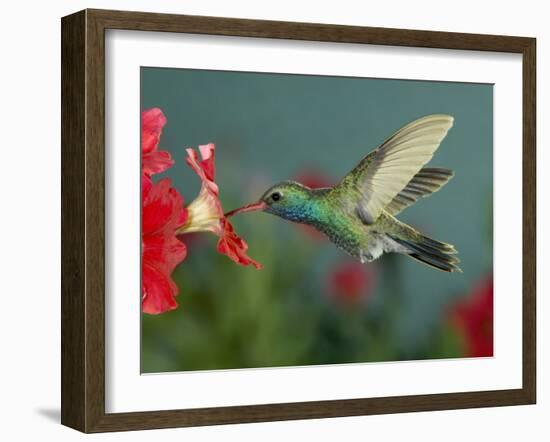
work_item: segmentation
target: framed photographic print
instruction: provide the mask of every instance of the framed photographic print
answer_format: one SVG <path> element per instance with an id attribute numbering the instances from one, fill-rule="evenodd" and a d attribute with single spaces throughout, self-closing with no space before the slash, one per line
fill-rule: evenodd
<path id="1" fill-rule="evenodd" d="M 535 40 L 531 38 L 97 10 L 84 10 L 62 20 L 62 423 L 85 432 L 98 432 L 527 404 L 535 403 L 535 225 Z"/>

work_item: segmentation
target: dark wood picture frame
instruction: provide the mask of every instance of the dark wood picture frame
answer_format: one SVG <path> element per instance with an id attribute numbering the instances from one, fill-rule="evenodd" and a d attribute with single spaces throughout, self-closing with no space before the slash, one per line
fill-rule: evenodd
<path id="1" fill-rule="evenodd" d="M 316 24 L 99 10 L 85 10 L 62 18 L 62 339 L 62 394 L 61 423 L 84 432 L 98 432 L 330 417 L 527 404 L 536 403 L 535 299 L 536 283 L 536 69 L 536 42 L 534 38 Z M 105 412 L 105 271 L 104 267 L 105 227 L 105 29 L 152 31 L 398 46 L 520 53 L 523 60 L 523 380 L 522 388 L 517 389 L 291 403 L 109 414 Z"/>

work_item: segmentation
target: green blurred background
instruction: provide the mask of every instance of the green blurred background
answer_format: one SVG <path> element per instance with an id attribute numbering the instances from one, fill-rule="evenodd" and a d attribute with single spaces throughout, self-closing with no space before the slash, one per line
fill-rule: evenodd
<path id="1" fill-rule="evenodd" d="M 249 255 L 264 265 L 262 270 L 237 265 L 216 252 L 216 237 L 207 233 L 184 237 L 189 254 L 173 275 L 180 289 L 177 310 L 156 316 L 142 315 L 142 372 L 284 366 L 492 355 L 492 156 L 493 86 L 481 84 L 211 71 L 143 67 L 141 73 L 141 109 L 160 107 L 168 119 L 160 141 L 160 149 L 170 151 L 177 164 L 156 179 L 169 176 L 188 205 L 197 195 L 201 181 L 185 163 L 185 148 L 212 142 L 216 144 L 216 170 L 222 204 L 226 211 L 256 200 L 270 184 L 287 179 L 299 179 L 312 186 L 336 183 L 365 155 L 401 126 L 430 113 L 447 113 L 455 116 L 455 123 L 429 166 L 452 168 L 457 175 L 442 190 L 401 213 L 399 218 L 432 237 L 454 244 L 460 252 L 462 274 L 443 274 L 401 255 L 385 255 L 373 264 L 359 265 L 329 242 L 302 227 L 262 213 L 245 214 L 232 220 L 237 232 L 250 244 Z"/>

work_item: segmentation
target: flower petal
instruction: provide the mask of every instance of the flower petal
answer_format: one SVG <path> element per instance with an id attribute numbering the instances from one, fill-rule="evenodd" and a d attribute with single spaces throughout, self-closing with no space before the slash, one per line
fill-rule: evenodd
<path id="1" fill-rule="evenodd" d="M 177 304 L 175 298 L 178 292 L 177 286 L 166 273 L 150 265 L 142 265 L 142 312 L 150 314 L 159 314 L 176 308 Z"/>
<path id="2" fill-rule="evenodd" d="M 220 220 L 223 216 L 223 210 L 221 204 L 217 195 L 211 191 L 207 185 L 203 185 L 199 194 L 186 208 L 187 218 L 185 222 L 178 231 L 178 233 L 188 233 L 209 231 L 220 236 L 222 230 Z"/>
<path id="3" fill-rule="evenodd" d="M 142 175 L 141 179 L 142 181 L 142 203 L 145 201 L 149 194 L 152 188 L 153 184 L 152 180 L 151 180 L 150 176 L 143 174 Z"/>
<path id="4" fill-rule="evenodd" d="M 158 146 L 163 127 L 166 123 L 166 118 L 159 108 L 153 108 L 142 112 L 142 134 L 141 138 L 142 150 L 142 173 L 149 175 L 162 172 L 166 170 L 174 164 L 174 162 L 169 152 L 165 151 L 158 151 Z"/>
<path id="5" fill-rule="evenodd" d="M 159 235 L 148 236 L 143 239 L 143 255 L 142 259 L 145 264 L 149 263 L 154 266 L 164 271 L 170 275 L 178 264 L 185 259 L 187 250 L 185 244 L 174 235 L 164 234 L 157 234 Z"/>
<path id="6" fill-rule="evenodd" d="M 198 146 L 201 154 L 202 160 L 199 160 L 197 152 L 191 148 L 186 149 L 188 155 L 186 159 L 187 164 L 197 173 L 201 179 L 203 186 L 207 186 L 211 192 L 212 192 L 217 196 L 219 192 L 218 187 L 214 181 L 215 177 L 215 168 L 214 157 L 215 145 L 212 143 L 208 143 L 210 144 Z"/>
<path id="7" fill-rule="evenodd" d="M 237 263 L 241 265 L 252 265 L 257 269 L 261 269 L 262 265 L 251 258 L 246 253 L 248 247 L 247 243 L 235 233 L 232 225 L 225 217 L 220 220 L 222 228 L 222 233 L 218 242 L 217 249 L 220 253 L 224 254 Z"/>
<path id="8" fill-rule="evenodd" d="M 200 164 L 203 169 L 205 173 L 207 178 L 211 181 L 215 181 L 215 155 L 214 157 L 215 149 L 215 143 L 210 143 L 206 145 L 199 145 L 199 150 L 201 154 L 202 158 Z"/>
<path id="9" fill-rule="evenodd" d="M 157 150 L 159 141 L 162 131 L 162 129 L 166 123 L 166 118 L 160 108 L 153 108 L 142 112 L 142 137 L 141 141 L 142 145 L 142 153 L 149 153 Z"/>
<path id="10" fill-rule="evenodd" d="M 164 179 L 154 184 L 150 177 L 143 173 L 142 178 L 142 303 L 142 310 L 146 313 L 156 314 L 176 308 L 177 304 L 174 299 L 178 292 L 178 287 L 171 278 L 171 274 L 177 265 L 186 258 L 186 245 L 176 237 L 176 229 L 186 221 L 187 210 L 183 206 L 183 199 L 175 189 L 171 187 L 170 179 Z"/>
<path id="11" fill-rule="evenodd" d="M 147 178 L 142 178 L 142 182 L 146 181 L 146 193 L 143 197 L 142 222 L 142 230 L 144 234 L 152 234 L 163 228 L 170 228 L 174 229 L 180 226 L 184 217 L 182 212 L 187 213 L 183 206 L 183 199 L 179 193 L 172 187 L 170 179 L 166 178 L 161 180 L 157 183 L 150 186 L 147 183 Z"/>
<path id="12" fill-rule="evenodd" d="M 144 174 L 151 175 L 163 172 L 172 166 L 174 162 L 169 152 L 165 151 L 153 151 L 153 152 L 142 154 L 142 171 Z"/>

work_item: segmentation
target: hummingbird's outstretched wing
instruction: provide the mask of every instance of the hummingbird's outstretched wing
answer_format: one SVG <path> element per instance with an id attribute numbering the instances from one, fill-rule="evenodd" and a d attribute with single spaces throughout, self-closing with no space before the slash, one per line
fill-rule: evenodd
<path id="1" fill-rule="evenodd" d="M 399 130 L 389 138 L 379 147 L 364 158 L 342 181 L 337 187 L 351 188 L 358 197 L 357 206 L 357 213 L 366 224 L 373 224 L 385 208 L 407 185 L 411 180 L 431 158 L 453 124 L 453 116 L 439 114 L 426 116 L 410 123 Z"/>

